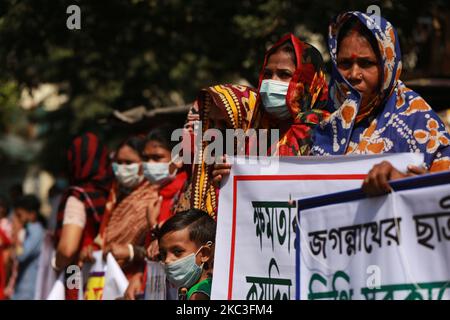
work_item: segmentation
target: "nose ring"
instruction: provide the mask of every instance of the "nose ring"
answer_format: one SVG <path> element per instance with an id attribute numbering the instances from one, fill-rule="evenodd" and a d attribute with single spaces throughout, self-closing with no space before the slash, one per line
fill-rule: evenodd
<path id="1" fill-rule="evenodd" d="M 363 77 L 362 73 L 358 75 L 358 77 L 361 81 L 363 78 Z"/>

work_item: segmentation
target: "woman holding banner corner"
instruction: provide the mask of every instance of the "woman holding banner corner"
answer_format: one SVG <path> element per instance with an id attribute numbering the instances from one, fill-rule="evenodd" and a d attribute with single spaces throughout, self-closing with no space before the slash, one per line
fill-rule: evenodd
<path id="1" fill-rule="evenodd" d="M 393 26 L 382 17 L 370 16 L 360 12 L 348 12 L 338 16 L 331 24 L 329 30 L 329 49 L 333 65 L 333 71 L 330 89 L 329 110 L 333 112 L 328 121 L 316 129 L 312 151 L 316 155 L 369 154 L 411 152 L 423 153 L 425 162 L 423 167 L 410 167 L 407 173 L 400 172 L 387 162 L 380 163 L 372 168 L 363 184 L 363 190 L 370 195 L 380 195 L 390 191 L 389 181 L 413 175 L 450 169 L 450 136 L 444 124 L 426 102 L 417 93 L 406 87 L 400 78 L 402 66 L 399 39 Z"/>
<path id="2" fill-rule="evenodd" d="M 410 167 L 407 173 L 400 172 L 388 162 L 383 162 L 373 167 L 364 182 L 362 188 L 369 195 L 376 196 L 390 191 L 389 181 L 413 175 L 446 170 L 450 170 L 450 135 L 448 130 L 433 110 L 417 93 L 406 87 L 400 79 L 401 69 L 401 57 L 399 40 L 396 32 L 392 25 L 382 17 L 367 15 L 357 11 L 340 14 L 329 26 L 329 49 L 332 61 L 332 78 L 330 82 L 328 109 L 331 113 L 330 117 L 317 126 L 313 134 L 312 155 L 375 154 L 409 152 L 423 153 L 425 161 L 423 167 Z M 213 174 L 216 184 L 230 172 L 231 164 L 216 164 Z"/>

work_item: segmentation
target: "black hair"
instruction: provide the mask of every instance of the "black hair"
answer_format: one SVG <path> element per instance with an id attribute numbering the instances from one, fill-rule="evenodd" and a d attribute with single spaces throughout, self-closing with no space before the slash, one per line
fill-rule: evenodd
<path id="1" fill-rule="evenodd" d="M 297 68 L 297 61 L 295 51 L 295 49 L 291 41 L 286 41 L 281 45 L 277 47 L 272 49 L 268 54 L 268 58 L 273 54 L 277 52 L 283 52 L 288 53 L 291 58 L 292 61 Z"/>
<path id="2" fill-rule="evenodd" d="M 139 136 L 132 136 L 123 141 L 117 148 L 117 152 L 122 148 L 125 146 L 128 146 L 138 153 L 139 157 L 141 157 L 145 146 L 146 141 L 144 136 L 137 135 Z"/>
<path id="3" fill-rule="evenodd" d="M 14 208 L 21 208 L 27 211 L 31 212 L 35 212 L 36 214 L 37 221 L 41 223 L 44 227 L 46 226 L 47 222 L 45 218 L 40 212 L 40 210 L 41 204 L 39 200 L 36 196 L 29 194 L 30 195 L 25 195 L 20 197 L 16 200 L 14 204 Z"/>
<path id="4" fill-rule="evenodd" d="M 198 209 L 191 209 L 177 213 L 174 215 L 165 222 L 158 233 L 158 240 L 160 241 L 163 236 L 171 232 L 182 230 L 188 227 L 189 233 L 189 239 L 194 242 L 199 246 L 206 244 L 208 241 L 215 242 L 216 228 L 216 223 L 213 218 L 209 216 L 209 214 L 202 210 Z"/>
<path id="5" fill-rule="evenodd" d="M 349 35 L 352 30 L 357 30 L 357 32 L 369 42 L 378 59 L 380 59 L 380 53 L 377 41 L 376 39 L 369 29 L 361 23 L 361 21 L 356 17 L 351 17 L 340 27 L 337 38 L 337 54 L 339 51 L 340 45 L 343 39 Z"/>
<path id="6" fill-rule="evenodd" d="M 162 144 L 164 148 L 165 148 L 170 151 L 177 145 L 178 141 L 172 141 L 171 139 L 172 133 L 176 128 L 172 126 L 166 125 L 162 125 L 151 130 L 148 134 L 145 140 L 146 145 L 149 141 L 156 141 Z"/>

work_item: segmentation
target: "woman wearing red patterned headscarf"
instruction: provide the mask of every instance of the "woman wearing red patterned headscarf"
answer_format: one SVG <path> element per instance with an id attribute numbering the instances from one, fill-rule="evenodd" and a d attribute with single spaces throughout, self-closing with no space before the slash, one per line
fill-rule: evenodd
<path id="1" fill-rule="evenodd" d="M 291 33 L 282 38 L 267 51 L 259 78 L 257 106 L 249 128 L 279 130 L 279 139 L 277 143 L 269 147 L 266 155 L 291 156 L 309 155 L 312 142 L 311 137 L 312 130 L 323 120 L 328 118 L 329 112 L 325 110 L 328 99 L 328 87 L 326 81 L 324 64 L 320 52 L 313 46 L 300 40 Z M 231 164 L 224 164 L 216 164 L 213 173 L 214 181 L 217 185 L 224 175 L 229 175 Z"/>
<path id="2" fill-rule="evenodd" d="M 58 271 L 62 271 L 68 266 L 79 262 L 80 251 L 84 248 L 91 246 L 98 231 L 111 186 L 112 172 L 106 147 L 100 142 L 97 136 L 91 133 L 86 133 L 74 139 L 67 153 L 69 168 L 70 187 L 65 192 L 62 197 L 58 212 L 55 244 L 56 248 L 56 255 L 52 262 L 53 268 Z M 76 299 L 76 293 L 66 289 L 66 299 Z"/>
<path id="3" fill-rule="evenodd" d="M 294 156 L 309 155 L 311 143 L 311 131 L 317 124 L 330 114 L 325 109 L 327 105 L 328 87 L 326 81 L 324 64 L 320 52 L 313 46 L 300 40 L 292 34 L 287 34 L 271 47 L 266 53 L 262 69 L 259 76 L 258 90 L 259 94 L 257 107 L 250 127 L 257 129 L 279 129 L 280 138 L 277 144 L 271 148 L 270 153 L 281 156 Z"/>

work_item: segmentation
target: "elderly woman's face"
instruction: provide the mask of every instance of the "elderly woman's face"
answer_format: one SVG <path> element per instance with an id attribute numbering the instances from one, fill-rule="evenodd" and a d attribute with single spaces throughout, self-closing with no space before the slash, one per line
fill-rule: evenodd
<path id="1" fill-rule="evenodd" d="M 287 52 L 279 50 L 270 55 L 268 59 L 267 64 L 264 70 L 264 74 L 263 79 L 277 80 L 284 82 L 290 82 L 291 79 L 295 71 L 296 67 L 292 59 L 291 55 Z"/>
<path id="2" fill-rule="evenodd" d="M 352 32 L 344 38 L 340 44 L 337 59 L 337 65 L 338 69 L 342 75 L 362 96 L 362 106 L 364 106 L 371 102 L 379 92 L 380 80 L 381 72 L 376 53 L 374 51 L 368 40 L 356 32 Z"/>

